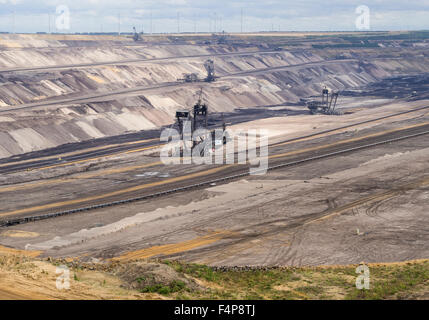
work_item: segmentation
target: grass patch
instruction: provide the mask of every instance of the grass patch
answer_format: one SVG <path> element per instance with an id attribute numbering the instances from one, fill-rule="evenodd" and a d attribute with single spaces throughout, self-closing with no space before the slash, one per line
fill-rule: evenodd
<path id="1" fill-rule="evenodd" d="M 346 298 L 353 299 L 385 299 L 406 293 L 411 292 L 413 288 L 417 287 L 418 285 L 423 284 L 429 279 L 429 267 L 428 263 L 420 264 L 410 264 L 412 263 L 401 266 L 395 267 L 380 268 L 373 271 L 369 290 L 360 290 L 354 289 L 348 294 Z"/>
<path id="2" fill-rule="evenodd" d="M 183 281 L 175 280 L 170 283 L 171 284 L 165 285 L 158 284 L 150 286 L 147 286 L 141 289 L 140 292 L 145 293 L 158 293 L 164 295 L 170 295 L 170 294 L 183 291 L 186 287 L 185 283 Z"/>
<path id="3" fill-rule="evenodd" d="M 403 297 L 417 290 L 428 290 L 429 268 L 429 260 L 408 263 L 380 265 L 370 265 L 370 290 L 357 290 L 355 283 L 358 275 L 355 270 L 357 266 L 300 268 L 261 270 L 216 270 L 207 266 L 195 264 L 186 264 L 174 261 L 166 262 L 175 270 L 188 276 L 202 281 L 207 290 L 203 291 L 190 291 L 186 293 L 186 298 L 193 299 L 273 299 L 277 300 L 286 299 L 394 299 Z M 171 288 L 148 288 L 149 292 L 167 293 L 182 292 L 184 288 L 178 286 Z M 175 296 L 183 299 L 183 294 Z"/>

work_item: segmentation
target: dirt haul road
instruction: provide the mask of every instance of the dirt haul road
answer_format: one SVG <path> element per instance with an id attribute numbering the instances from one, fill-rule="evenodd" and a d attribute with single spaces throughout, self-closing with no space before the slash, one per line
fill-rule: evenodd
<path id="1" fill-rule="evenodd" d="M 214 265 L 281 265 L 346 264 L 364 261 L 372 262 L 427 258 L 428 254 L 427 241 L 427 190 L 429 181 L 427 175 L 427 137 L 421 136 L 304 164 L 271 172 L 264 176 L 255 176 L 225 184 L 116 207 L 15 226 L 7 229 L 38 233 L 35 238 L 13 238 L 3 235 L 1 239 L 2 244 L 30 250 L 42 250 L 44 256 L 62 256 L 126 260 L 159 257 L 175 258 Z M 335 137 L 326 137 L 327 141 L 335 144 Z"/>

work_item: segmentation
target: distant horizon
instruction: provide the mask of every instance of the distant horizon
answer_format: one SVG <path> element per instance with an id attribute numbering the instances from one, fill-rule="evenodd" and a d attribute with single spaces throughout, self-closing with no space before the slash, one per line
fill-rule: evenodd
<path id="1" fill-rule="evenodd" d="M 230 33 L 245 32 L 342 32 L 365 31 L 417 31 L 429 29 L 429 2 L 414 0 L 403 1 L 395 0 L 366 0 L 333 0 L 328 3 L 318 0 L 294 1 L 272 0 L 268 2 L 253 0 L 220 0 L 216 1 L 204 0 L 124 0 L 120 1 L 106 0 L 60 0 L 0 0 L 0 31 L 12 33 L 63 33 L 71 34 L 94 33 L 130 33 L 135 26 L 137 31 L 152 34 L 187 33 L 211 33 L 225 31 Z M 369 19 L 365 30 L 360 29 L 356 22 L 366 9 Z"/>
<path id="2" fill-rule="evenodd" d="M 243 34 L 241 35 L 260 33 L 276 33 L 280 34 L 285 33 L 369 33 L 392 32 L 429 32 L 429 29 L 417 29 L 415 30 L 368 30 L 364 31 L 336 30 L 292 30 L 270 31 L 259 30 L 261 31 L 237 32 L 229 32 L 225 31 L 225 34 L 238 35 Z M 114 31 L 98 32 L 82 31 L 84 32 L 47 32 L 43 31 L 27 32 L 15 32 L 1 31 L 0 29 L 0 34 L 18 35 L 23 34 L 27 35 L 28 34 L 41 35 L 39 34 L 62 35 L 128 35 L 133 35 L 135 32 L 123 32 L 119 33 Z M 158 32 L 160 33 L 139 32 L 137 33 L 148 35 L 175 35 L 179 34 L 184 35 L 194 35 L 205 34 L 209 35 L 214 34 L 221 34 L 224 32 L 210 32 L 206 31 L 194 32 L 187 32 L 185 31 L 180 33 L 176 32 Z"/>

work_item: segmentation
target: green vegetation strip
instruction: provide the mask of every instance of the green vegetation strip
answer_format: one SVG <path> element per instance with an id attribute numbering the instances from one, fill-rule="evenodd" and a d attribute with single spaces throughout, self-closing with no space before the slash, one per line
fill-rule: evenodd
<path id="1" fill-rule="evenodd" d="M 181 283 L 174 283 L 169 286 L 152 287 L 147 289 L 148 292 L 156 292 L 174 299 L 304 299 L 413 299 L 417 298 L 428 299 L 429 291 L 429 260 L 393 264 L 369 265 L 370 273 L 370 288 L 361 290 L 355 287 L 357 275 L 355 266 L 292 268 L 226 269 L 217 269 L 201 265 L 167 261 L 163 262 L 187 277 L 196 279 L 205 289 L 201 290 L 190 289 Z"/>

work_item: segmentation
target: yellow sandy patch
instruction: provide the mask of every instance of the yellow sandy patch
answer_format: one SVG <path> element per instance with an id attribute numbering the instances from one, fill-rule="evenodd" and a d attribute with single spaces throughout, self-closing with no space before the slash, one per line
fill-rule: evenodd
<path id="1" fill-rule="evenodd" d="M 320 273 L 318 267 L 316 266 L 311 269 L 317 271 L 308 275 L 304 273 L 298 275 L 300 279 L 276 286 L 274 289 L 281 291 L 290 291 L 299 296 L 305 299 L 314 299 L 306 294 L 300 291 L 300 287 L 308 287 L 315 286 L 315 284 L 326 280 L 326 275 Z M 326 286 L 323 293 L 331 299 L 337 300 L 338 299 L 343 299 L 346 294 L 343 288 L 335 286 Z M 341 273 L 341 278 L 351 283 L 354 283 L 356 277 Z M 306 267 L 302 267 L 303 271 L 307 269 Z M 339 274 L 335 275 L 339 277 Z"/>
<path id="2" fill-rule="evenodd" d="M 222 239 L 233 234 L 232 232 L 228 231 L 217 231 L 211 233 L 208 235 L 185 241 L 177 243 L 151 247 L 149 248 L 129 252 L 121 256 L 111 259 L 121 261 L 125 260 L 144 259 L 159 255 L 167 255 L 182 252 L 188 251 L 202 246 L 207 245 Z"/>
<path id="3" fill-rule="evenodd" d="M 113 72 L 118 73 L 121 71 L 117 68 L 113 66 L 105 66 L 103 67 Z"/>
<path id="4" fill-rule="evenodd" d="M 6 40 L 2 40 L 1 43 L 3 45 L 10 48 L 22 48 L 22 45 L 20 43 Z"/>
<path id="5" fill-rule="evenodd" d="M 13 258 L 7 259 L 3 259 L 0 268 L 0 299 L 29 299 L 34 300 L 47 299 L 51 300 L 66 299 L 105 299 L 157 299 L 159 295 L 149 294 L 142 294 L 132 290 L 128 290 L 121 287 L 122 283 L 120 279 L 114 276 L 96 271 L 82 271 L 70 270 L 70 285 L 68 289 L 57 289 L 56 283 L 58 275 L 56 266 L 48 262 L 28 259 L 23 258 L 18 255 Z"/>
<path id="6" fill-rule="evenodd" d="M 33 98 L 34 101 L 37 101 L 47 99 L 47 96 L 45 95 L 41 95 L 43 96 L 38 96 Z"/>
<path id="7" fill-rule="evenodd" d="M 98 83 L 105 83 L 104 79 L 103 79 L 100 77 L 94 75 L 88 74 L 87 77 Z"/>
<path id="8" fill-rule="evenodd" d="M 280 285 L 273 287 L 275 290 L 282 291 L 289 291 L 305 299 L 311 299 L 310 297 L 303 293 L 291 288 L 291 287 L 284 285 Z"/>
<path id="9" fill-rule="evenodd" d="M 39 235 L 38 233 L 34 232 L 30 232 L 18 230 L 10 230 L 3 232 L 1 235 L 3 236 L 15 238 L 31 238 L 38 237 Z"/>
<path id="10" fill-rule="evenodd" d="M 39 256 L 42 252 L 43 251 L 38 251 L 22 250 L 11 248 L 5 247 L 0 245 L 0 254 L 14 254 L 21 255 L 29 257 L 35 257 Z"/>

